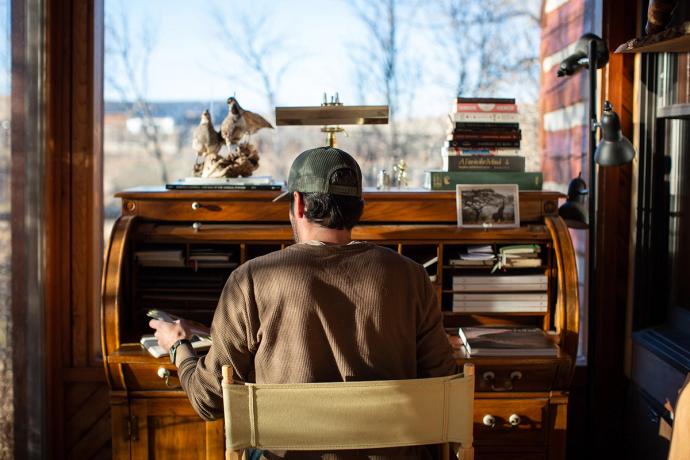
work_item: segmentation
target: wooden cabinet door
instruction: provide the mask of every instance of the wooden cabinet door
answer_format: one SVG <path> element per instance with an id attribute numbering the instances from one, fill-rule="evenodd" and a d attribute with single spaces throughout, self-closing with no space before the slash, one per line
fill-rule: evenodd
<path id="1" fill-rule="evenodd" d="M 131 438 L 131 451 L 132 459 L 199 460 L 222 460 L 224 455 L 223 419 L 212 422 L 205 422 L 196 414 L 191 406 L 185 399 L 177 398 L 157 398 L 155 399 L 135 399 L 131 401 L 130 410 L 133 426 Z"/>

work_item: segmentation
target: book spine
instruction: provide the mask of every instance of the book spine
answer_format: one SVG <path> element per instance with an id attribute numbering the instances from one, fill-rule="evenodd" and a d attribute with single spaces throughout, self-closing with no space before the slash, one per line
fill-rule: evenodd
<path id="1" fill-rule="evenodd" d="M 525 157 L 519 156 L 502 156 L 496 155 L 492 156 L 472 155 L 466 155 L 462 156 L 446 156 L 442 157 L 443 163 L 443 169 L 447 171 L 487 170 L 524 172 L 525 168 Z"/>
<path id="2" fill-rule="evenodd" d="M 455 131 L 447 136 L 446 140 L 463 141 L 473 141 L 477 140 L 490 141 L 503 141 L 508 140 L 517 141 L 521 140 L 521 133 L 517 131 L 515 132 L 471 132 L 465 131 L 459 132 Z"/>
<path id="3" fill-rule="evenodd" d="M 472 284 L 468 285 L 462 284 L 453 284 L 452 288 L 454 291 L 473 292 L 491 292 L 495 291 L 510 292 L 530 292 L 534 291 L 539 292 L 546 292 L 548 285 L 545 283 L 539 283 L 529 284 L 525 283 L 517 284 L 496 285 L 486 283 L 488 284 Z"/>
<path id="4" fill-rule="evenodd" d="M 173 190 L 261 190 L 276 191 L 281 190 L 282 185 L 250 184 L 243 185 L 239 184 L 230 184 L 208 185 L 197 185 L 175 184 L 166 184 L 166 189 Z"/>
<path id="5" fill-rule="evenodd" d="M 504 156 L 511 155 L 520 155 L 520 149 L 498 148 L 494 148 L 470 149 L 450 147 L 442 147 L 442 156 L 472 155 L 485 155 L 483 156 L 500 155 Z"/>
<path id="6" fill-rule="evenodd" d="M 548 301 L 546 293 L 519 293 L 515 294 L 513 293 L 507 294 L 503 293 L 453 293 L 453 301 L 497 301 L 501 302 L 520 301 L 529 301 L 544 302 Z"/>
<path id="7" fill-rule="evenodd" d="M 455 190 L 457 184 L 517 184 L 520 190 L 541 190 L 543 182 L 543 174 L 540 172 L 518 172 L 496 171 L 426 171 L 425 176 L 425 187 L 431 190 Z"/>
<path id="8" fill-rule="evenodd" d="M 546 275 L 509 275 L 507 276 L 455 276 L 452 278 L 454 282 L 486 284 L 484 283 L 501 284 L 533 283 L 545 283 L 549 280 Z"/>
<path id="9" fill-rule="evenodd" d="M 466 306 L 453 304 L 452 311 L 455 312 L 489 313 L 510 313 L 535 312 L 539 313 L 548 311 L 546 306 L 527 306 L 513 307 L 484 305 L 470 306 Z"/>
<path id="10" fill-rule="evenodd" d="M 457 300 L 453 299 L 453 306 L 471 308 L 471 307 L 490 308 L 501 308 L 512 309 L 528 307 L 529 308 L 545 308 L 547 304 L 546 300 L 540 301 L 524 301 L 510 300 L 506 301 L 492 300 Z"/>
<path id="11" fill-rule="evenodd" d="M 519 130 L 519 123 L 503 123 L 481 122 L 454 122 L 454 130 L 456 131 L 460 130 L 473 131 L 515 131 Z"/>
<path id="12" fill-rule="evenodd" d="M 519 113 L 504 113 L 482 112 L 457 112 L 453 114 L 453 121 L 457 123 L 459 122 L 466 123 L 472 123 L 476 122 L 481 123 L 519 123 Z"/>
<path id="13" fill-rule="evenodd" d="M 491 140 L 471 139 L 465 139 L 463 140 L 447 140 L 446 146 L 452 148 L 519 148 L 520 146 L 520 140 L 505 140 L 495 139 Z"/>
<path id="14" fill-rule="evenodd" d="M 481 103 L 456 103 L 456 113 L 517 113 L 518 109 L 516 104 Z"/>
<path id="15" fill-rule="evenodd" d="M 454 259 L 450 259 L 448 263 L 451 265 L 465 266 L 476 267 L 492 266 L 496 263 L 492 260 L 476 260 Z"/>
<path id="16" fill-rule="evenodd" d="M 516 100 L 513 98 L 502 98 L 480 97 L 456 97 L 456 103 L 477 103 L 500 104 L 515 104 Z"/>

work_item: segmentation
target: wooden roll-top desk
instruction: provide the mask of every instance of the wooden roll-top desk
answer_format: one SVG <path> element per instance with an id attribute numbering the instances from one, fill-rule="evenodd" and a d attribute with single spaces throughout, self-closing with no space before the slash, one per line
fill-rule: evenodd
<path id="1" fill-rule="evenodd" d="M 365 211 L 360 225 L 353 230 L 353 238 L 387 246 L 421 263 L 439 257 L 428 268 L 448 329 L 464 325 L 506 324 L 536 326 L 552 332 L 559 347 L 556 357 L 499 357 L 467 358 L 459 350 L 456 357 L 460 363 L 470 360 L 476 365 L 475 444 L 477 459 L 564 459 L 568 397 L 578 343 L 578 283 L 573 246 L 565 223 L 557 216 L 558 192 L 520 192 L 521 228 L 486 230 L 457 229 L 455 193 L 448 192 L 408 191 L 365 191 Z M 250 259 L 293 244 L 287 202 L 271 202 L 278 192 L 252 191 L 169 191 L 144 187 L 116 194 L 122 201 L 122 212 L 115 224 L 106 250 L 102 294 L 102 342 L 105 372 L 111 390 L 113 458 L 151 458 L 222 459 L 224 450 L 222 421 L 204 422 L 196 415 L 180 387 L 176 370 L 167 357 L 155 359 L 138 344 L 142 335 L 151 333 L 145 313 L 149 308 L 160 308 L 209 325 L 222 288 L 232 268 Z M 509 269 L 510 274 L 535 273 L 548 275 L 547 312 L 478 314 L 453 312 L 453 276 L 489 275 L 491 269 L 458 267 L 448 263 L 466 246 L 481 244 L 497 246 L 529 243 L 541 245 L 541 267 L 526 269 Z M 231 263 L 199 268 L 190 263 L 178 267 L 141 265 L 134 254 L 143 251 L 180 251 L 185 262 L 191 254 L 230 254 Z"/>

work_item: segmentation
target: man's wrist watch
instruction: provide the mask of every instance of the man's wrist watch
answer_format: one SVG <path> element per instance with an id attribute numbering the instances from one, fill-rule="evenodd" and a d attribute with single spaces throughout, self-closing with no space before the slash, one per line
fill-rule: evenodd
<path id="1" fill-rule="evenodd" d="M 176 353 L 179 346 L 183 344 L 187 344 L 191 346 L 191 341 L 187 339 L 179 339 L 172 345 L 169 351 L 170 359 L 172 364 L 175 364 Z"/>

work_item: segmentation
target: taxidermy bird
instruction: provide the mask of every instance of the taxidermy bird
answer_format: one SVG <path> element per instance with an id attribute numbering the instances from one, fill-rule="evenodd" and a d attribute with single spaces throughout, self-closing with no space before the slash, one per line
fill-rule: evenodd
<path id="1" fill-rule="evenodd" d="M 222 139 L 220 133 L 215 130 L 212 121 L 211 116 L 208 110 L 206 110 L 202 113 L 200 122 L 193 134 L 192 146 L 197 153 L 198 156 L 203 156 L 209 154 L 217 154 L 222 145 Z"/>
<path id="2" fill-rule="evenodd" d="M 228 105 L 228 113 L 221 126 L 221 135 L 225 142 L 231 152 L 236 151 L 236 149 L 231 149 L 230 145 L 237 145 L 245 135 L 250 135 L 262 128 L 274 128 L 271 124 L 261 116 L 257 114 L 242 108 L 234 97 L 229 97 L 227 101 Z"/>

